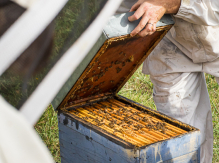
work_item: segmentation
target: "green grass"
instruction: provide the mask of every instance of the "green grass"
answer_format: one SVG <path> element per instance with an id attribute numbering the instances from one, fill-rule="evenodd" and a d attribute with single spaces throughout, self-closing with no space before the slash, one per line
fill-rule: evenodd
<path id="1" fill-rule="evenodd" d="M 60 157 L 59 137 L 58 133 L 59 133 L 57 117 L 57 113 L 53 110 L 52 106 L 50 105 L 41 117 L 37 124 L 35 125 L 35 129 L 38 133 L 41 138 L 44 142 L 47 147 L 50 151 L 55 161 L 59 163 L 61 162 Z"/>
<path id="2" fill-rule="evenodd" d="M 125 85 L 119 93 L 119 94 L 124 96 L 132 100 L 140 103 L 153 109 L 156 109 L 155 105 L 152 98 L 153 86 L 148 75 L 145 75 L 141 73 L 141 67 L 140 67 Z M 43 140 L 53 156 L 55 161 L 59 163 L 60 163 L 60 156 L 58 137 L 58 128 L 57 115 L 50 106 L 49 106 L 35 127 L 37 132 L 38 132 L 42 139 Z M 213 120 L 214 134 L 214 152 L 213 163 L 218 163 L 219 161 L 219 109 L 218 111 L 219 105 L 219 101 L 218 97 L 219 91 L 218 86 L 214 78 L 210 75 L 206 75 L 206 80 L 210 98 L 212 109 Z"/>
<path id="3" fill-rule="evenodd" d="M 206 80 L 209 94 L 211 105 L 212 112 L 213 124 L 214 139 L 213 156 L 213 162 L 218 163 L 219 161 L 219 97 L 218 99 L 219 92 L 219 88 L 218 83 L 217 85 L 215 78 L 210 75 L 206 75 Z"/>

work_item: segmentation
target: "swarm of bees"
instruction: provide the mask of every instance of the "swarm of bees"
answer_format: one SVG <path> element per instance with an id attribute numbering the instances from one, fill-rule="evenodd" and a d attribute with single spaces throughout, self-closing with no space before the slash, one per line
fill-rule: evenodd
<path id="1" fill-rule="evenodd" d="M 145 112 L 136 109 L 131 106 L 132 105 L 125 104 L 121 106 L 114 104 L 109 101 L 101 101 L 103 102 L 99 102 L 91 104 L 82 109 L 85 109 L 87 114 L 82 118 L 86 121 L 88 121 L 98 126 L 104 126 L 108 128 L 113 129 L 113 134 L 120 133 L 124 134 L 124 137 L 126 134 L 131 135 L 139 134 L 144 135 L 146 130 L 151 131 L 159 131 L 163 133 L 164 134 L 166 134 L 166 127 L 165 129 L 166 124 L 165 123 L 161 121 L 155 122 L 153 121 L 151 116 L 145 116 Z M 81 111 L 80 112 L 77 108 L 73 113 L 78 116 Z"/>
<path id="2" fill-rule="evenodd" d="M 92 62 L 88 65 L 87 70 L 88 73 L 84 79 L 82 79 L 82 81 L 81 88 L 88 85 L 94 85 L 94 83 L 97 83 L 108 71 L 112 73 L 110 70 L 113 67 L 115 67 L 116 73 L 120 73 L 122 71 L 123 67 L 127 65 L 129 61 L 130 62 L 133 62 L 134 60 L 134 56 L 132 55 L 128 57 L 126 57 L 126 53 L 122 51 L 118 53 L 120 54 L 118 55 L 123 55 L 128 59 L 110 61 L 107 63 L 99 57 L 97 58 L 95 58 L 95 64 Z M 91 93 L 93 95 L 97 95 L 101 93 L 102 91 L 97 90 L 96 91 L 94 87 L 92 90 L 89 89 L 85 91 L 80 90 L 82 89 L 76 90 L 76 94 L 80 96 L 80 97 L 73 96 L 75 97 L 70 99 L 73 100 L 78 100 L 82 99 L 82 97 L 86 96 L 90 97 L 89 93 Z M 118 82 L 114 82 L 114 80 L 110 80 L 109 82 L 115 86 L 119 87 L 121 84 L 125 79 L 121 78 L 122 79 Z M 101 52 L 104 53 L 104 51 Z M 113 71 L 114 74 L 114 69 Z M 102 84 L 103 86 L 103 83 Z M 69 106 L 69 103 L 68 104 Z"/>

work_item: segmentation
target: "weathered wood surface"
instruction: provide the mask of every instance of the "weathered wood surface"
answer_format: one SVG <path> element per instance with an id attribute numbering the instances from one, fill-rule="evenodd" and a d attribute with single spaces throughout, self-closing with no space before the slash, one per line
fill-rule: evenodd
<path id="1" fill-rule="evenodd" d="M 89 129 L 85 128 L 83 125 L 79 124 L 77 129 L 75 122 L 74 122 L 69 119 L 68 118 L 68 123 L 65 122 L 66 125 L 62 124 L 64 119 L 63 115 L 60 115 L 60 119 L 59 119 L 61 123 L 59 123 L 60 137 L 60 146 L 62 163 L 64 162 L 73 163 L 81 163 L 90 162 L 94 163 L 99 162 L 104 163 L 102 162 L 106 162 L 133 163 L 138 163 L 137 159 L 139 155 L 139 151 L 134 151 L 134 149 L 126 149 L 118 145 L 113 142 L 108 140 Z"/>
<path id="2" fill-rule="evenodd" d="M 197 158 L 198 152 L 199 151 L 196 151 L 185 155 L 183 155 L 179 157 L 175 158 L 165 161 L 158 161 L 158 163 L 162 162 L 163 163 L 198 163 L 201 161 Z"/>
<path id="3" fill-rule="evenodd" d="M 166 160 L 171 160 L 178 163 L 180 160 L 179 156 L 180 157 L 185 160 L 185 155 L 188 162 L 199 162 L 199 155 L 200 151 L 199 147 L 200 141 L 200 135 L 199 131 L 196 132 L 192 132 L 173 139 L 168 140 L 161 142 L 156 143 L 145 148 L 140 150 L 140 158 L 141 158 L 140 162 L 143 163 L 162 162 L 168 161 Z M 173 158 L 178 158 L 176 159 Z"/>
<path id="4" fill-rule="evenodd" d="M 199 142 L 200 136 L 199 132 L 194 132 L 187 134 L 183 135 L 180 137 L 157 143 L 148 146 L 143 149 L 135 150 L 137 149 L 127 149 L 109 140 L 93 131 L 87 128 L 82 124 L 75 121 L 61 113 L 59 116 L 59 127 L 61 158 L 62 163 L 103 163 L 107 162 L 112 163 L 153 163 L 157 162 L 174 163 L 199 163 Z"/>

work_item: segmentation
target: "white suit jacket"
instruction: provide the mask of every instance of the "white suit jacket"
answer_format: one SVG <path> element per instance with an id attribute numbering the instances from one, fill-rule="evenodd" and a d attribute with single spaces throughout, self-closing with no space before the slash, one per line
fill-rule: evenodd
<path id="1" fill-rule="evenodd" d="M 190 58 L 192 59 L 194 63 L 200 63 L 212 61 L 219 57 L 219 0 L 182 0 L 181 5 L 177 14 L 173 15 L 175 22 L 174 26 L 166 36 L 173 43 Z M 131 7 L 138 0 L 124 0 L 121 5 L 117 12 L 118 13 L 124 12 L 128 12 Z"/>

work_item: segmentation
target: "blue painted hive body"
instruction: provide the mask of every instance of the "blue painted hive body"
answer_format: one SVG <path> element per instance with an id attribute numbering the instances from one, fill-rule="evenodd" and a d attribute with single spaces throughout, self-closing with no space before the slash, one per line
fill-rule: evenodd
<path id="1" fill-rule="evenodd" d="M 193 127 L 178 121 L 156 111 L 136 103 L 117 94 L 122 87 L 146 58 L 154 48 L 169 30 L 173 24 L 171 17 L 167 14 L 158 22 L 156 32 L 152 35 L 143 38 L 136 36 L 131 38 L 129 34 L 136 26 L 138 22 L 129 23 L 126 19 L 131 13 L 112 16 L 99 39 L 69 80 L 63 87 L 60 92 L 53 101 L 53 106 L 58 109 L 59 129 L 61 159 L 62 163 L 104 162 L 127 163 L 184 162 L 199 162 L 200 154 L 199 146 L 200 142 L 200 131 Z"/>

